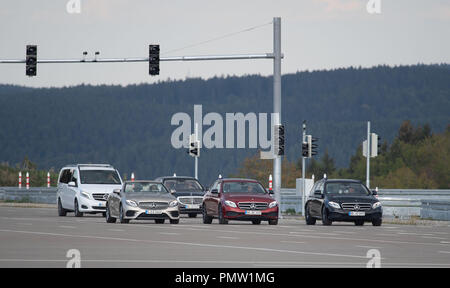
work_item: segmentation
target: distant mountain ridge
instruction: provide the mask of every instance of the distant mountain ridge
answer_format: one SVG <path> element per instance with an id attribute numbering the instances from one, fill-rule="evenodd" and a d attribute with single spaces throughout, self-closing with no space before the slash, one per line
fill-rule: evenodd
<path id="1" fill-rule="evenodd" d="M 163 82 L 151 85 L 107 86 L 95 86 L 83 85 L 65 88 L 31 88 L 9 85 L 0 85 L 0 162 L 19 163 L 26 155 L 41 168 L 59 168 L 66 163 L 89 162 L 110 162 L 124 174 L 135 172 L 137 178 L 153 179 L 161 175 L 193 175 L 194 162 L 184 149 L 178 150 L 171 147 L 170 138 L 175 126 L 170 125 L 172 114 L 183 111 L 193 116 L 193 104 L 203 104 L 203 116 L 211 111 L 221 114 L 242 112 L 269 113 L 273 110 L 272 89 L 272 78 L 255 75 L 248 76 Z M 282 76 L 282 120 L 286 128 L 286 155 L 291 161 L 300 157 L 301 122 L 307 120 L 307 132 L 320 139 L 318 143 L 320 154 L 327 150 L 338 166 L 346 166 L 358 145 L 364 140 L 366 133 L 366 121 L 371 120 L 372 131 L 380 135 L 383 140 L 392 140 L 403 120 L 409 119 L 415 124 L 429 123 L 433 131 L 443 131 L 450 122 L 450 64 L 389 67 L 381 66 L 370 68 L 350 68 L 287 74 Z M 235 172 L 244 157 L 257 153 L 257 149 L 202 149 L 199 164 L 199 179 L 208 185 L 219 173 L 225 175 Z"/>

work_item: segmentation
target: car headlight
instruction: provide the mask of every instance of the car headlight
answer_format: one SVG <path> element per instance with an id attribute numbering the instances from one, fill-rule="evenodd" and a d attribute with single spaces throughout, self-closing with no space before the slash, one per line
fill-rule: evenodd
<path id="1" fill-rule="evenodd" d="M 372 208 L 375 209 L 379 207 L 381 207 L 381 202 L 375 202 L 374 204 L 373 202 Z"/>
<path id="2" fill-rule="evenodd" d="M 277 201 L 274 201 L 269 204 L 269 208 L 272 208 L 277 206 Z"/>
<path id="3" fill-rule="evenodd" d="M 137 207 L 138 206 L 136 202 L 132 200 L 126 200 L 126 204 L 133 207 Z"/>
<path id="4" fill-rule="evenodd" d="M 89 199 L 90 199 L 90 195 L 86 192 L 82 191 L 81 194 L 81 196 L 86 198 Z"/>
<path id="5" fill-rule="evenodd" d="M 225 203 L 227 206 L 235 208 L 237 207 L 236 203 L 232 202 L 233 201 L 226 200 Z"/>
<path id="6" fill-rule="evenodd" d="M 174 200 L 170 202 L 169 205 L 170 207 L 174 207 L 178 205 L 178 201 L 176 200 Z"/>
<path id="7" fill-rule="evenodd" d="M 341 208 L 340 204 L 335 202 L 329 201 L 331 202 L 328 202 L 329 205 L 334 208 L 339 209 Z"/>

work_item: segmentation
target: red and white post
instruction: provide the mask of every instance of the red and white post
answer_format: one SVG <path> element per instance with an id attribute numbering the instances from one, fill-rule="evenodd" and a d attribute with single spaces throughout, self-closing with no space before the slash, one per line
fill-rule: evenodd
<path id="1" fill-rule="evenodd" d="M 30 186 L 30 181 L 29 172 L 27 172 L 26 175 L 26 189 L 28 190 Z"/>
<path id="2" fill-rule="evenodd" d="M 273 190 L 273 189 L 272 186 L 273 188 L 272 183 L 272 174 L 270 174 L 269 177 L 269 190 Z"/>
<path id="3" fill-rule="evenodd" d="M 134 173 L 131 173 L 131 181 L 134 182 L 135 181 L 135 177 Z"/>
<path id="4" fill-rule="evenodd" d="M 20 170 L 19 175 L 19 183 L 18 187 L 21 188 L 22 188 L 22 174 Z"/>
<path id="5" fill-rule="evenodd" d="M 47 187 L 50 187 L 50 174 L 48 171 L 47 176 Z"/>

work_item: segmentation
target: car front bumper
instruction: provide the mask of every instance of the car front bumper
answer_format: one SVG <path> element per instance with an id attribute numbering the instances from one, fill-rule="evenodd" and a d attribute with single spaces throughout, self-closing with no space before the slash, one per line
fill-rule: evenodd
<path id="1" fill-rule="evenodd" d="M 85 197 L 79 197 L 78 201 L 79 203 L 79 211 L 85 213 L 102 213 L 106 212 L 106 201 L 100 201 L 92 199 L 89 199 Z"/>
<path id="2" fill-rule="evenodd" d="M 359 220 L 370 221 L 380 219 L 382 218 L 382 211 L 381 207 L 377 207 L 379 208 L 362 211 L 352 211 L 340 209 L 332 209 L 328 212 L 328 216 L 329 220 L 334 221 L 352 222 L 355 221 Z M 354 216 L 350 215 L 350 212 L 364 212 L 364 216 Z"/>
<path id="3" fill-rule="evenodd" d="M 232 220 L 240 220 L 244 221 L 259 220 L 267 221 L 268 220 L 274 220 L 278 219 L 278 206 L 272 208 L 268 208 L 264 210 L 243 210 L 239 208 L 227 207 L 223 207 L 223 214 L 225 219 Z M 262 213 L 259 215 L 254 215 L 254 213 L 257 211 Z"/>
<path id="4" fill-rule="evenodd" d="M 161 210 L 144 209 L 137 207 L 128 206 L 124 212 L 124 219 L 133 220 L 146 220 L 163 219 L 167 219 L 174 220 L 179 219 L 180 212 L 177 206 L 173 207 L 169 207 L 165 209 Z"/>

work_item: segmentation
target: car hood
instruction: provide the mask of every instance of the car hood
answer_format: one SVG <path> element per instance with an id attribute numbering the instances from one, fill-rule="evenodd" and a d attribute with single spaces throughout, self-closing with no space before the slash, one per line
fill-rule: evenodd
<path id="1" fill-rule="evenodd" d="M 78 187 L 83 191 L 84 191 L 92 193 L 112 193 L 114 189 L 121 189 L 123 185 L 119 184 L 114 185 L 104 184 L 82 184 Z"/>
<path id="2" fill-rule="evenodd" d="M 376 198 L 371 195 L 365 196 L 350 196 L 334 195 L 332 196 L 328 196 L 328 200 L 331 201 L 339 203 L 373 203 L 378 201 Z"/>
<path id="3" fill-rule="evenodd" d="M 155 201 L 158 202 L 169 202 L 175 200 L 176 198 L 171 195 L 167 193 L 155 194 L 151 195 L 145 194 L 147 195 L 143 195 L 140 193 L 131 193 L 125 195 L 125 200 L 131 200 L 139 202 Z"/>
<path id="4" fill-rule="evenodd" d="M 205 193 L 206 192 L 200 192 L 184 191 L 178 191 L 171 194 L 176 197 L 191 196 L 199 196 L 203 197 Z"/>
<path id="5" fill-rule="evenodd" d="M 274 201 L 274 197 L 273 199 L 269 194 L 262 194 L 234 193 L 224 193 L 224 198 L 225 200 L 229 200 L 235 202 L 270 202 Z"/>

